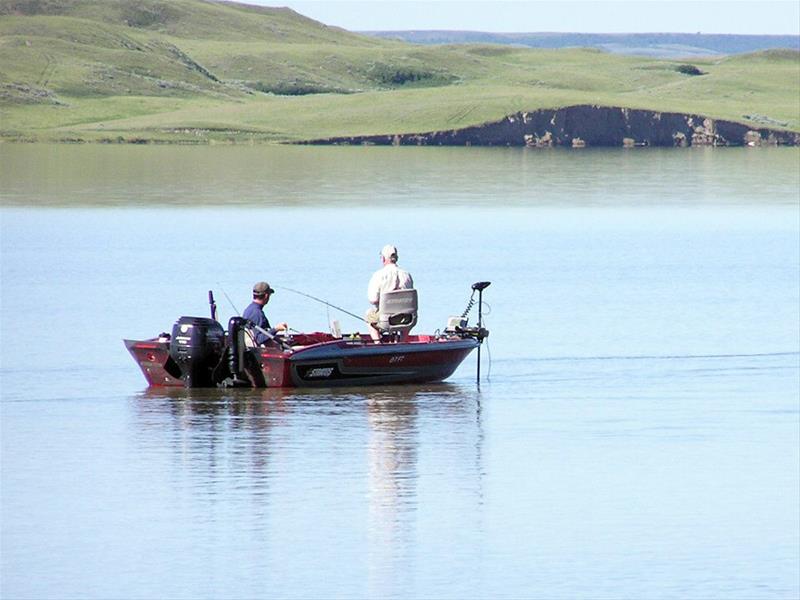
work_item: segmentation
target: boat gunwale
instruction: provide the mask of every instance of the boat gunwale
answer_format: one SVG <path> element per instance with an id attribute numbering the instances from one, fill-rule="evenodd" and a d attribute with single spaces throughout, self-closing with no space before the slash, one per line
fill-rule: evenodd
<path id="1" fill-rule="evenodd" d="M 324 350 L 336 350 L 338 355 L 344 353 L 350 356 L 369 356 L 385 354 L 408 353 L 417 353 L 437 351 L 459 350 L 468 348 L 473 349 L 479 345 L 478 341 L 470 337 L 438 338 L 428 335 L 429 339 L 423 341 L 419 340 L 400 342 L 393 342 L 377 343 L 370 341 L 359 340 L 337 339 L 286 349 L 271 347 L 254 348 L 262 357 L 279 358 L 290 360 L 300 360 L 306 358 L 317 358 L 304 355 Z"/>

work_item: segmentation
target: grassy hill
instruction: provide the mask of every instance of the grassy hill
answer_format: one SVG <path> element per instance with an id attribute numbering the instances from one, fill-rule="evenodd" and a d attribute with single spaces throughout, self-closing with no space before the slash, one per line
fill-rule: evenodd
<path id="1" fill-rule="evenodd" d="M 422 46 L 354 34 L 310 20 L 288 9 L 194 0 L 0 0 L 0 137 L 11 139 L 159 140 L 168 141 L 229 140 L 288 141 L 334 136 L 413 132 L 464 127 L 490 121 L 518 111 L 578 104 L 598 104 L 704 114 L 715 117 L 800 131 L 800 52 L 777 50 L 725 58 L 695 59 L 692 64 L 705 74 L 692 76 L 678 71 L 681 62 L 615 55 L 588 49 L 544 50 L 485 44 Z"/>

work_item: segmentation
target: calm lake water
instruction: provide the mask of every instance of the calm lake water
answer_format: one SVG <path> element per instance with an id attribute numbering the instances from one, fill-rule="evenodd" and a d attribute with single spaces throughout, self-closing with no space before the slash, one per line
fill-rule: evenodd
<path id="1" fill-rule="evenodd" d="M 797 598 L 800 594 L 800 154 L 797 149 L 736 149 L 529 151 L 519 149 L 25 146 L 0 144 L 1 328 L 0 596 L 4 598 L 737 598 Z M 384 243 L 395 243 L 420 292 L 420 332 L 433 332 L 465 308 L 473 281 L 492 280 L 484 298 L 490 337 L 482 355 L 482 384 L 476 387 L 474 355 L 443 385 L 365 389 L 151 392 L 120 341 L 168 331 L 178 315 L 207 315 L 206 291 L 213 288 L 224 320 L 244 308 L 253 282 L 260 280 L 310 293 L 360 315 L 366 307 L 366 285 Z M 281 289 L 269 304 L 268 315 L 300 330 L 326 330 L 333 317 L 352 332 L 356 320 Z"/>

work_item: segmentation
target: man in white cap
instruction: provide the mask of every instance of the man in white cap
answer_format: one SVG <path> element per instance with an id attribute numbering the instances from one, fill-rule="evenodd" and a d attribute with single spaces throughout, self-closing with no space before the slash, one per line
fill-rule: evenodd
<path id="1" fill-rule="evenodd" d="M 242 316 L 253 324 L 270 333 L 268 335 L 257 329 L 255 333 L 255 342 L 259 345 L 263 344 L 270 340 L 278 331 L 286 331 L 288 327 L 286 323 L 280 323 L 276 327 L 272 328 L 266 316 L 263 311 L 270 298 L 274 291 L 267 282 L 261 282 L 254 283 L 253 292 L 253 300 L 249 306 L 244 310 Z"/>
<path id="2" fill-rule="evenodd" d="M 397 266 L 398 255 L 397 248 L 389 243 L 382 248 L 380 255 L 383 267 L 374 273 L 370 280 L 368 287 L 368 301 L 374 306 L 366 312 L 365 319 L 371 326 L 370 331 L 371 337 L 377 342 L 380 338 L 380 333 L 374 325 L 378 322 L 378 309 L 381 293 L 391 291 L 403 289 L 412 289 L 414 286 L 412 276 L 406 271 Z"/>

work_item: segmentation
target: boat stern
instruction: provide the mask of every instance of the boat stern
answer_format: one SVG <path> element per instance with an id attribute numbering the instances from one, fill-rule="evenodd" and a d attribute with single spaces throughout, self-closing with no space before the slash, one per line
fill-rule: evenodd
<path id="1" fill-rule="evenodd" d="M 147 340 L 123 340 L 126 347 L 140 368 L 149 385 L 153 387 L 184 387 L 184 383 L 180 376 L 180 370 L 178 366 L 171 358 L 169 354 L 169 342 L 155 338 Z"/>

